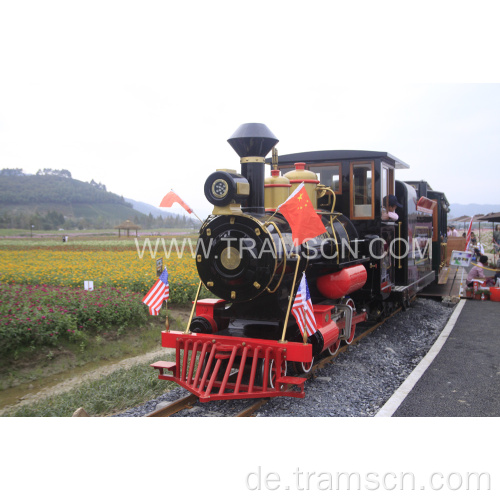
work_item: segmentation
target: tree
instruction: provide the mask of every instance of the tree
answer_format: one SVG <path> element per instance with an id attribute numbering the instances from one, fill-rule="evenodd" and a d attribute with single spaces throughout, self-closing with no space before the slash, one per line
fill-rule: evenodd
<path id="1" fill-rule="evenodd" d="M 72 178 L 71 174 L 68 170 L 64 169 L 60 170 L 56 169 L 44 168 L 46 169 L 39 169 L 36 174 L 37 175 L 51 175 L 59 177 L 68 178 Z"/>
<path id="2" fill-rule="evenodd" d="M 106 186 L 104 184 L 95 182 L 93 179 L 92 179 L 89 184 L 92 186 L 105 192 L 107 192 Z"/>
<path id="3" fill-rule="evenodd" d="M 25 175 L 22 169 L 18 168 L 13 169 L 7 168 L 0 170 L 0 176 L 23 176 Z"/>

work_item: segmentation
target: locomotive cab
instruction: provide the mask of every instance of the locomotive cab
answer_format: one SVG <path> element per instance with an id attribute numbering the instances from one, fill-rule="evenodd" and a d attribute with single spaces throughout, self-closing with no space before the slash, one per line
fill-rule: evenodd
<path id="1" fill-rule="evenodd" d="M 361 255 L 369 258 L 369 263 L 365 265 L 367 273 L 366 284 L 352 295 L 356 301 L 366 303 L 372 317 L 376 317 L 388 308 L 387 299 L 401 294 L 399 286 L 403 285 L 396 273 L 398 265 L 395 244 L 401 236 L 402 227 L 407 219 L 404 208 L 397 208 L 398 221 L 391 219 L 389 212 L 389 195 L 397 195 L 396 188 L 395 173 L 397 169 L 408 169 L 408 165 L 389 153 L 372 151 L 336 150 L 299 153 L 291 155 L 283 155 L 279 157 L 279 171 L 286 175 L 293 170 L 292 166 L 297 162 L 304 162 L 308 170 L 317 174 L 321 183 L 330 188 L 333 193 L 325 192 L 324 196 L 318 199 L 318 208 L 327 207 L 331 202 L 331 197 L 335 196 L 335 210 L 346 215 L 355 227 L 363 244 L 359 248 Z M 395 301 L 402 301 L 402 297 L 395 297 Z"/>

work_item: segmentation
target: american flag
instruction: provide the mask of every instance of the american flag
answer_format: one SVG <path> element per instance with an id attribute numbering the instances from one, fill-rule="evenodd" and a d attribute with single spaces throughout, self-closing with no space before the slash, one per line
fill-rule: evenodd
<path id="1" fill-rule="evenodd" d="M 317 326 L 315 318 L 310 294 L 305 275 L 303 274 L 292 308 L 292 313 L 296 320 L 302 334 L 307 333 L 308 337 L 312 335 L 317 331 Z"/>
<path id="2" fill-rule="evenodd" d="M 142 300 L 142 302 L 149 306 L 149 311 L 151 315 L 158 315 L 164 300 L 168 300 L 169 295 L 168 273 L 166 267 L 153 286 Z"/>
<path id="3" fill-rule="evenodd" d="M 472 229 L 473 218 L 471 218 L 466 238 L 465 252 L 466 251 L 468 250 L 471 239 L 471 235 Z"/>

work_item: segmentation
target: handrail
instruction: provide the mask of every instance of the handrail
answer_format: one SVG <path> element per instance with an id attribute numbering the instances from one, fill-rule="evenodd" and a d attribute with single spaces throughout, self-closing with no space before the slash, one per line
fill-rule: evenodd
<path id="1" fill-rule="evenodd" d="M 280 230 L 274 222 L 269 222 L 269 221 L 264 224 L 267 228 L 268 225 L 272 225 L 276 230 L 279 236 L 282 243 L 283 253 L 284 255 L 283 268 L 281 276 L 274 290 L 270 290 L 268 286 L 266 289 L 269 293 L 275 293 L 278 289 L 281 284 L 282 281 L 286 270 L 287 254 L 285 246 L 285 242 Z"/>

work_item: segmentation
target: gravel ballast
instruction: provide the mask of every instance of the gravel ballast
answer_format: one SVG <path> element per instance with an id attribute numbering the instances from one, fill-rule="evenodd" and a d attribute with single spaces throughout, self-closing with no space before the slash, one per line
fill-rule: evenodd
<path id="1" fill-rule="evenodd" d="M 349 347 L 348 351 L 339 354 L 335 361 L 316 371 L 313 378 L 305 383 L 305 398 L 274 398 L 259 410 L 257 417 L 357 417 L 374 416 L 406 378 L 425 355 L 441 332 L 453 311 L 449 304 L 426 299 L 418 298 L 408 310 L 398 313 L 357 344 Z M 209 403 L 198 403 L 191 408 L 177 413 L 172 417 L 209 417 L 232 416 L 251 405 L 252 400 L 236 400 L 234 401 L 216 401 Z M 133 408 L 114 416 L 121 417 L 137 417 L 144 416 L 190 393 L 179 387 L 139 407 Z"/>

